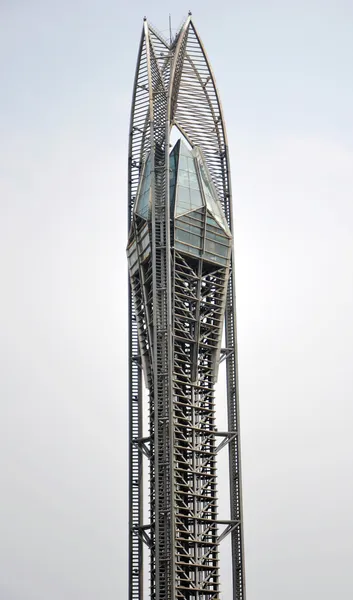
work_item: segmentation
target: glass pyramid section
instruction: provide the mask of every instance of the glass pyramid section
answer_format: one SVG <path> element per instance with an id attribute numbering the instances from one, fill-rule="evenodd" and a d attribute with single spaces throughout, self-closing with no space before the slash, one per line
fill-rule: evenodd
<path id="1" fill-rule="evenodd" d="M 231 238 L 231 235 L 217 192 L 212 180 L 200 148 L 195 147 L 193 152 L 196 158 L 199 170 L 202 189 L 205 199 L 207 208 L 214 217 L 217 222 Z"/>
<path id="2" fill-rule="evenodd" d="M 170 184 L 170 192 L 172 213 L 177 218 L 186 213 L 199 209 L 205 205 L 209 211 L 228 236 L 232 237 L 216 190 L 213 183 L 201 150 L 197 146 L 190 150 L 182 140 L 178 140 L 173 149 L 170 155 L 170 167 L 171 171 Z"/>
<path id="3" fill-rule="evenodd" d="M 176 219 L 190 212 L 196 211 L 205 206 L 217 223 L 223 230 L 227 236 L 232 237 L 215 187 L 213 183 L 201 150 L 197 146 L 190 150 L 180 138 L 170 153 L 170 191 L 171 213 Z M 151 155 L 148 154 L 144 164 L 134 212 L 144 219 L 148 219 L 150 215 L 151 201 L 151 182 L 152 172 Z"/>

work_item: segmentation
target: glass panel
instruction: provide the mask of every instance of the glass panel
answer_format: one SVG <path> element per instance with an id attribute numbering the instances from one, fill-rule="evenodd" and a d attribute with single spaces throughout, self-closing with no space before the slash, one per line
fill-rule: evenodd
<path id="1" fill-rule="evenodd" d="M 150 198 L 150 194 L 151 180 L 152 176 L 151 171 L 152 168 L 150 156 L 148 156 L 146 164 L 145 164 L 142 176 L 142 180 L 138 195 L 138 197 L 135 211 L 140 217 L 147 219 L 149 210 Z"/>
<path id="2" fill-rule="evenodd" d="M 189 176 L 188 171 L 182 170 L 179 167 L 178 174 L 178 184 L 187 187 L 189 187 Z"/>
<path id="3" fill-rule="evenodd" d="M 178 240 L 185 242 L 188 242 L 189 240 L 189 233 L 181 230 L 177 230 L 176 232 L 176 236 Z"/>
<path id="4" fill-rule="evenodd" d="M 177 185 L 176 202 L 176 214 L 180 214 L 187 211 L 191 210 L 190 191 L 188 187 L 183 187 L 179 185 Z"/>
<path id="5" fill-rule="evenodd" d="M 225 233 L 223 227 L 222 229 L 212 216 L 207 215 L 206 236 L 206 240 L 213 240 L 214 242 L 218 242 L 218 245 L 222 245 L 227 250 L 221 250 L 219 253 L 225 256 L 227 256 L 228 249 L 230 244 L 230 239 Z M 217 252 L 216 250 L 213 251 Z"/>
<path id="6" fill-rule="evenodd" d="M 190 191 L 188 187 L 183 187 L 185 186 L 178 185 L 177 188 L 177 192 L 178 202 L 187 203 L 188 206 L 190 206 Z"/>
<path id="7" fill-rule="evenodd" d="M 187 161 L 188 167 L 187 167 L 189 172 L 195 172 L 195 168 L 194 159 L 192 158 L 188 158 Z"/>
<path id="8" fill-rule="evenodd" d="M 180 143 L 178 141 L 170 154 L 170 196 L 171 214 L 174 215 L 175 197 L 176 173 L 177 169 L 179 156 Z"/>
<path id="9" fill-rule="evenodd" d="M 228 247 L 217 243 L 215 245 L 215 251 L 216 253 L 225 257 L 229 256 L 228 255 Z"/>
<path id="10" fill-rule="evenodd" d="M 215 229 L 219 230 L 220 228 L 219 224 L 215 221 L 215 219 L 208 214 L 207 215 L 207 223 L 208 225 L 212 225 Z"/>
<path id="11" fill-rule="evenodd" d="M 207 240 L 206 243 L 206 250 L 211 253 L 214 253 L 215 251 L 215 243 L 212 241 Z"/>
<path id="12" fill-rule="evenodd" d="M 176 175 L 175 168 L 175 160 L 172 160 L 171 158 L 170 165 L 170 183 L 172 186 L 175 182 Z"/>
<path id="13" fill-rule="evenodd" d="M 212 180 L 203 157 L 202 153 L 199 148 L 195 148 L 194 151 L 197 158 L 197 162 L 199 169 L 202 186 L 206 202 L 207 207 L 214 216 L 219 225 L 224 229 L 229 236 L 231 235 L 227 223 L 216 189 L 213 184 Z"/>
<path id="14" fill-rule="evenodd" d="M 213 241 L 209 240 L 206 240 L 206 251 L 226 257 L 228 256 L 228 247 L 217 243 Z"/>
<path id="15" fill-rule="evenodd" d="M 173 168 L 176 169 L 177 167 L 179 156 L 180 145 L 178 141 L 170 153 L 170 163 L 173 164 Z"/>
<path id="16" fill-rule="evenodd" d="M 220 201 L 217 201 L 212 197 L 208 195 L 206 198 L 207 207 L 214 215 L 219 224 L 228 232 L 229 231 L 227 223 L 219 202 Z"/>
<path id="17" fill-rule="evenodd" d="M 229 238 L 228 238 L 224 235 L 222 236 L 221 234 L 217 233 L 214 232 L 209 229 L 207 229 L 206 234 L 206 238 L 212 240 L 214 240 L 222 244 L 229 246 Z"/>
<path id="18" fill-rule="evenodd" d="M 173 215 L 174 208 L 175 202 L 175 185 L 171 185 L 170 188 L 170 195 L 171 211 L 171 215 Z"/>
<path id="19" fill-rule="evenodd" d="M 203 211 L 197 210 L 198 211 L 194 211 L 188 215 L 183 216 L 183 220 L 188 221 L 191 223 L 196 220 L 196 221 L 200 222 L 201 220 L 203 223 L 204 219 Z"/>
<path id="20" fill-rule="evenodd" d="M 199 208 L 201 205 L 202 207 L 202 199 L 201 194 L 199 190 L 191 189 L 190 190 L 190 194 L 191 204 L 192 208 Z"/>
<path id="21" fill-rule="evenodd" d="M 186 145 L 181 139 L 180 142 L 180 155 L 187 157 L 192 157 L 192 153 Z"/>
<path id="22" fill-rule="evenodd" d="M 179 215 L 188 211 L 202 207 L 204 203 L 199 187 L 199 183 L 196 171 L 195 163 L 192 152 L 188 149 L 184 143 L 180 141 L 179 148 L 179 159 L 177 173 L 177 190 L 176 199 L 175 214 Z M 186 187 L 188 191 L 186 192 Z"/>
<path id="23" fill-rule="evenodd" d="M 201 237 L 200 235 L 196 235 L 192 233 L 178 229 L 176 231 L 176 239 L 185 243 L 186 243 L 190 244 L 199 248 L 201 247 Z"/>
<path id="24" fill-rule="evenodd" d="M 182 252 L 185 252 L 194 256 L 199 257 L 200 255 L 200 250 L 196 248 L 194 248 L 188 245 L 178 241 L 177 240 L 174 247 Z"/>
<path id="25" fill-rule="evenodd" d="M 184 170 L 188 170 L 188 160 L 186 156 L 182 155 L 180 155 L 179 160 L 178 168 Z"/>
<path id="26" fill-rule="evenodd" d="M 150 175 L 151 171 L 151 161 L 148 157 L 145 169 L 144 177 L 146 178 Z"/>
<path id="27" fill-rule="evenodd" d="M 209 179 L 208 178 L 205 168 L 201 160 L 199 164 L 200 170 L 201 178 L 204 189 L 204 191 L 205 195 L 209 197 L 212 201 L 212 191 Z"/>
<path id="28" fill-rule="evenodd" d="M 148 218 L 149 207 L 150 193 L 150 189 L 149 189 L 141 195 L 138 202 L 137 211 L 136 209 L 137 214 L 143 218 Z"/>
<path id="29" fill-rule="evenodd" d="M 197 235 L 201 236 L 202 229 L 200 228 L 202 227 L 195 226 L 189 223 L 185 223 L 178 219 L 176 223 L 177 227 L 177 229 L 183 229 L 184 231 L 188 231 Z"/>
<path id="30" fill-rule="evenodd" d="M 189 226 L 196 227 L 199 231 L 199 229 L 204 227 L 203 219 L 201 219 L 201 215 L 198 214 L 198 211 L 192 210 L 194 211 L 189 212 L 178 217 L 176 222 L 176 226 L 189 230 Z"/>
<path id="31" fill-rule="evenodd" d="M 189 171 L 189 183 L 191 188 L 199 191 L 199 184 L 197 176 L 195 171 Z"/>
<path id="32" fill-rule="evenodd" d="M 189 243 L 193 245 L 193 246 L 197 246 L 199 249 L 201 246 L 201 237 L 192 233 L 190 233 L 189 236 Z"/>
<path id="33" fill-rule="evenodd" d="M 227 259 L 207 252 L 204 253 L 204 258 L 205 260 L 209 260 L 212 262 L 214 262 L 222 265 L 226 265 L 227 263 Z"/>

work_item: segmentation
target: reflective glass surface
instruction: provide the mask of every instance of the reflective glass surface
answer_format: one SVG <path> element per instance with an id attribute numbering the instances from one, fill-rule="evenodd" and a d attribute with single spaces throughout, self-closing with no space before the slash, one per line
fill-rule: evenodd
<path id="1" fill-rule="evenodd" d="M 170 166 L 169 164 L 170 172 L 170 195 L 171 215 L 174 215 L 175 198 L 176 176 L 176 172 L 178 167 L 179 155 L 179 151 L 180 145 L 178 142 L 174 147 L 170 155 Z"/>
<path id="2" fill-rule="evenodd" d="M 150 156 L 148 156 L 144 168 L 142 176 L 142 180 L 140 188 L 138 193 L 138 197 L 135 212 L 140 216 L 145 219 L 147 219 L 149 215 L 150 202 L 151 190 L 151 168 L 152 168 Z"/>
<path id="3" fill-rule="evenodd" d="M 179 159 L 177 173 L 175 207 L 175 216 L 194 210 L 203 206 L 203 202 L 199 187 L 199 183 L 192 151 L 188 149 L 186 145 L 182 142 L 179 142 Z"/>
<path id="4" fill-rule="evenodd" d="M 222 264 L 226 264 L 225 260 L 229 258 L 230 244 L 231 242 L 229 237 L 224 230 L 213 217 L 208 212 L 206 219 L 206 224 L 205 249 L 207 257 L 211 260 Z"/>
<path id="5" fill-rule="evenodd" d="M 196 257 L 200 257 L 201 250 L 187 244 L 179 242 L 176 239 L 175 246 L 176 249 L 182 251 L 180 252 L 185 252 L 192 255 Z"/>
<path id="6" fill-rule="evenodd" d="M 220 264 L 226 266 L 227 262 L 227 259 L 219 256 L 217 256 L 208 252 L 205 252 L 204 255 L 204 260 L 208 260 L 212 262 L 217 262 L 215 263 Z"/>
<path id="7" fill-rule="evenodd" d="M 213 183 L 209 172 L 202 154 L 199 148 L 195 147 L 194 152 L 197 160 L 203 192 L 208 210 L 213 214 L 217 222 L 226 232 L 229 236 L 231 235 L 229 229 L 216 189 Z"/>
<path id="8" fill-rule="evenodd" d="M 175 216 L 175 247 L 181 251 L 198 256 L 202 250 L 203 238 L 205 238 L 204 256 L 206 260 L 226 265 L 230 254 L 230 240 L 231 236 L 216 189 L 212 181 L 202 153 L 197 147 L 191 151 L 180 139 L 174 147 L 170 156 L 170 191 L 172 212 Z M 207 207 L 206 215 L 202 214 L 205 206 Z"/>

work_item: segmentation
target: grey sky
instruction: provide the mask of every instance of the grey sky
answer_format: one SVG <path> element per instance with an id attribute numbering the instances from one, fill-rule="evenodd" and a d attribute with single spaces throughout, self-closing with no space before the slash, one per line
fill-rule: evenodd
<path id="1" fill-rule="evenodd" d="M 122 4 L 114 0 L 0 0 L 0 329 L 1 333 L 0 402 L 0 598 L 6 600 L 89 600 L 127 598 L 127 535 L 126 266 L 125 261 L 127 136 L 132 84 L 143 14 L 162 30 L 167 29 L 169 11 L 176 27 L 190 7 L 214 69 L 226 117 L 231 154 L 236 224 L 237 283 L 247 585 L 249 600 L 327 600 L 353 597 L 353 481 L 352 403 L 353 393 L 353 199 L 353 5 L 351 0 L 217 2 L 216 7 L 197 0 L 191 6 L 160 2 Z"/>

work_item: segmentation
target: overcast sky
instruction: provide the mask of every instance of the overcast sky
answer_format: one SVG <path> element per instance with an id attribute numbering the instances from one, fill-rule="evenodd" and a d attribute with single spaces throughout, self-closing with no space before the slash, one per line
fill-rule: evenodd
<path id="1" fill-rule="evenodd" d="M 247 583 L 249 600 L 325 600 L 353 598 L 353 443 L 352 439 L 353 413 L 353 4 L 351 0 L 250 0 L 183 3 L 104 0 L 0 0 L 0 596 L 1 600 L 104 600 L 127 598 L 127 368 L 126 227 L 127 141 L 132 85 L 143 15 L 161 30 L 167 30 L 170 11 L 175 28 L 190 8 L 215 72 L 228 127 L 236 220 L 236 266 Z M 220 393 L 218 401 L 220 413 L 225 400 Z"/>

